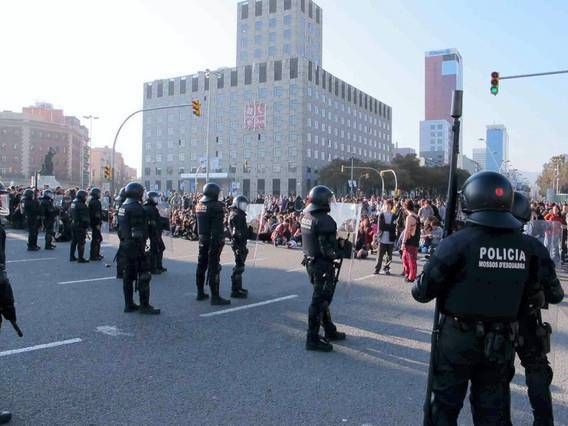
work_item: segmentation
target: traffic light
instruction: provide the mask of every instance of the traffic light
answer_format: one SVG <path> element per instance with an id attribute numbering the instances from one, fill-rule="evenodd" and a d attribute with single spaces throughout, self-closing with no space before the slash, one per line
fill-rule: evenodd
<path id="1" fill-rule="evenodd" d="M 496 95 L 498 94 L 499 90 L 499 73 L 497 72 L 492 72 L 491 75 L 491 88 L 490 90 L 491 94 Z"/>
<path id="2" fill-rule="evenodd" d="M 194 115 L 200 117 L 201 115 L 201 104 L 199 100 L 192 100 L 192 111 Z"/>
<path id="3" fill-rule="evenodd" d="M 104 178 L 107 180 L 111 180 L 112 176 L 112 169 L 110 165 L 106 165 L 105 167 L 104 165 Z"/>

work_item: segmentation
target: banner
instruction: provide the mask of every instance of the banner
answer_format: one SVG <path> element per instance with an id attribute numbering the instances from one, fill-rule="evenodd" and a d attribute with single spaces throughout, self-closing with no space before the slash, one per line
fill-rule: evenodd
<path id="1" fill-rule="evenodd" d="M 266 116 L 266 103 L 261 103 L 253 102 L 245 104 L 244 113 L 244 128 L 248 130 L 263 129 L 265 128 Z"/>
<path id="2" fill-rule="evenodd" d="M 0 197 L 0 216 L 8 216 L 9 214 L 9 194 L 1 194 Z"/>
<path id="3" fill-rule="evenodd" d="M 264 218 L 265 208 L 264 204 L 248 204 L 247 209 L 247 223 L 256 237 L 254 250 L 253 255 L 253 260 L 252 267 L 256 266 L 257 253 L 259 244 L 259 233 L 261 232 L 264 222 Z"/>

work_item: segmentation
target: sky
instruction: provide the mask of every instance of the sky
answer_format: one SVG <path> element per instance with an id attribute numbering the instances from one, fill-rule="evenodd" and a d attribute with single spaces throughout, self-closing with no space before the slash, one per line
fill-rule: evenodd
<path id="1" fill-rule="evenodd" d="M 464 106 L 462 128 L 465 154 L 471 157 L 472 148 L 479 147 L 487 124 L 504 124 L 509 130 L 512 167 L 537 173 L 551 156 L 568 152 L 568 75 L 501 81 L 499 96 L 489 94 L 491 71 L 511 75 L 568 69 L 568 3 L 564 0 L 507 0 L 497 1 L 475 0 L 318 0 L 323 12 L 323 66 L 333 74 L 386 103 L 393 108 L 393 142 L 418 149 L 419 123 L 424 117 L 424 52 L 456 47 L 464 59 Z M 116 130 L 124 118 L 142 105 L 142 89 L 144 81 L 190 74 L 206 69 L 234 65 L 236 61 L 236 0 L 52 0 L 2 0 L 0 4 L 0 110 L 18 111 L 38 101 L 50 102 L 70 115 L 81 117 L 92 114 L 101 117 L 93 123 L 92 146 L 111 146 Z M 117 143 L 117 150 L 123 152 L 127 163 L 140 171 L 142 118 L 135 118 L 126 125 Z"/>

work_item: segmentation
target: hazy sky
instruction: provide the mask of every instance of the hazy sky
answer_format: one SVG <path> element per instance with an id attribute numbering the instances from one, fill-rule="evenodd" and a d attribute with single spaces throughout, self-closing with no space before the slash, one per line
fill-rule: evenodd
<path id="1" fill-rule="evenodd" d="M 485 124 L 502 123 L 508 127 L 510 134 L 510 156 L 514 167 L 525 170 L 539 171 L 543 163 L 555 154 L 568 152 L 568 75 L 503 81 L 497 98 L 489 94 L 489 75 L 495 69 L 502 75 L 568 69 L 568 1 L 548 0 L 542 3 L 531 0 L 476 1 L 462 0 L 319 0 L 318 4 L 323 8 L 323 66 L 330 72 L 392 106 L 393 110 L 393 141 L 418 149 L 419 122 L 424 116 L 424 51 L 453 47 L 460 49 L 464 62 L 464 118 L 463 125 L 465 154 L 469 156 L 479 137 L 485 137 Z M 37 101 L 46 101 L 64 109 L 66 114 L 80 116 L 91 114 L 101 116 L 94 126 L 93 141 L 94 146 L 111 145 L 116 130 L 123 118 L 142 106 L 142 86 L 144 81 L 190 74 L 202 69 L 235 65 L 236 37 L 236 0 L 12 0 L 0 0 L 0 110 L 18 110 Z M 140 117 L 127 124 L 116 148 L 125 154 L 127 163 L 140 169 L 141 153 L 141 121 Z"/>

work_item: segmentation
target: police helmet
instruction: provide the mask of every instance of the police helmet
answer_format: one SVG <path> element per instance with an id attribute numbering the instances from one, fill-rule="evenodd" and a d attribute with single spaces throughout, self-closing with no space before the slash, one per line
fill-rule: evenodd
<path id="1" fill-rule="evenodd" d="M 319 185 L 312 188 L 309 194 L 308 199 L 309 204 L 304 211 L 313 212 L 322 210 L 326 212 L 330 212 L 330 204 L 334 194 L 327 186 Z"/>
<path id="2" fill-rule="evenodd" d="M 147 195 L 147 202 L 149 202 L 153 204 L 153 205 L 157 205 L 159 201 L 160 196 L 158 192 L 154 191 L 150 191 Z"/>
<path id="3" fill-rule="evenodd" d="M 76 195 L 76 199 L 77 199 L 84 202 L 87 200 L 87 195 L 88 197 L 87 191 L 80 189 L 82 190 L 77 191 Z"/>
<path id="4" fill-rule="evenodd" d="M 126 185 L 125 190 L 125 197 L 127 198 L 131 198 L 140 201 L 142 201 L 145 189 L 144 188 L 140 183 L 136 182 L 131 182 Z"/>
<path id="5" fill-rule="evenodd" d="M 90 191 L 89 195 L 94 198 L 96 199 L 100 198 L 101 192 L 101 191 L 99 188 L 95 187 L 93 187 Z"/>
<path id="6" fill-rule="evenodd" d="M 122 187 L 119 192 L 119 194 L 115 197 L 115 201 L 120 202 L 121 205 L 125 200 L 126 199 L 125 194 L 125 187 Z"/>
<path id="7" fill-rule="evenodd" d="M 48 199 L 53 200 L 54 198 L 54 194 L 52 190 L 48 189 L 47 189 L 42 192 L 42 197 Z"/>
<path id="8" fill-rule="evenodd" d="M 515 218 L 524 223 L 529 222 L 531 217 L 531 209 L 530 200 L 523 194 L 515 190 L 514 196 L 514 200 L 512 209 L 512 213 Z"/>
<path id="9" fill-rule="evenodd" d="M 249 201 L 246 196 L 242 195 L 238 195 L 240 196 L 235 197 L 233 201 L 232 206 L 233 208 L 237 208 L 242 211 L 246 212 Z"/>
<path id="10" fill-rule="evenodd" d="M 513 215 L 511 211 L 513 204 L 514 192 L 511 184 L 506 177 L 498 173 L 490 171 L 483 171 L 470 176 L 463 185 L 461 193 L 461 204 L 463 212 L 467 215 L 466 222 L 494 228 L 509 229 L 519 229 L 522 225 Z"/>
<path id="11" fill-rule="evenodd" d="M 218 201 L 219 195 L 221 191 L 221 189 L 218 184 L 211 182 L 206 184 L 205 184 L 203 188 L 203 197 L 199 200 L 202 202 L 214 201 Z"/>
<path id="12" fill-rule="evenodd" d="M 29 199 L 34 198 L 35 193 L 33 189 L 29 188 L 25 190 L 23 194 L 24 198 Z"/>

